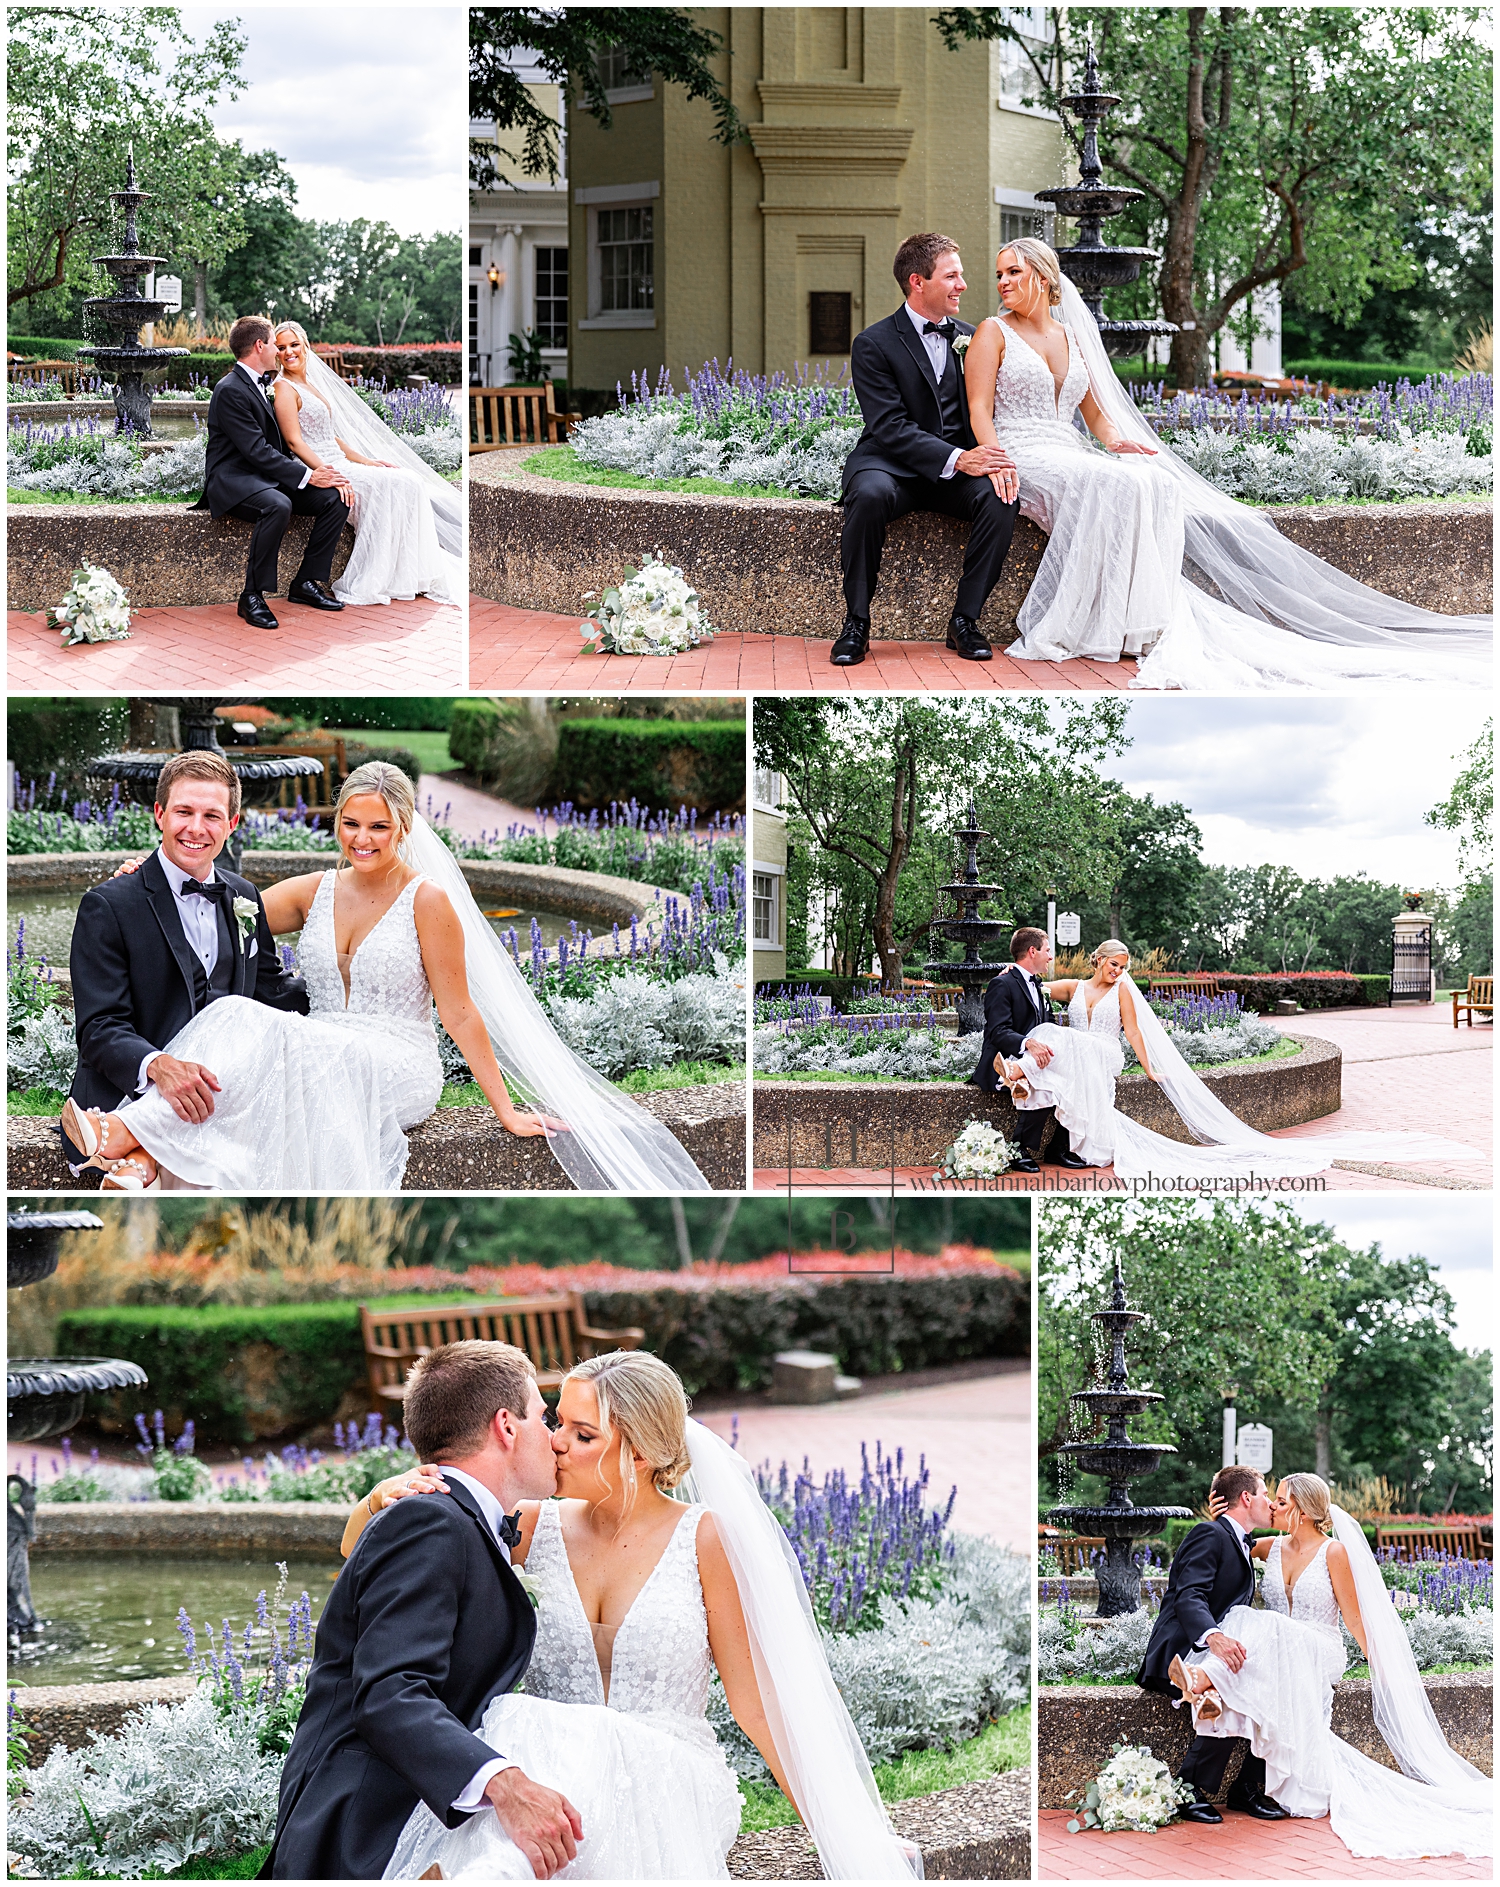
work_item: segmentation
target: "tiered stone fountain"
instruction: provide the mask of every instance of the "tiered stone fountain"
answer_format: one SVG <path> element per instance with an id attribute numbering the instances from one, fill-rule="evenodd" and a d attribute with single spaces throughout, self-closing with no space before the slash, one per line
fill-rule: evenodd
<path id="1" fill-rule="evenodd" d="M 162 317 L 167 303 L 144 295 L 141 280 L 168 258 L 142 254 L 138 240 L 137 211 L 151 196 L 137 187 L 132 151 L 128 154 L 126 187 L 110 197 L 124 212 L 124 234 L 119 253 L 92 258 L 116 279 L 116 294 L 84 301 L 85 329 L 115 337 L 106 342 L 78 349 L 80 357 L 91 354 L 101 373 L 115 381 L 116 433 L 129 433 L 142 439 L 151 437 L 151 394 L 145 375 L 188 353 L 186 348 L 143 346 L 137 340 L 140 328 Z"/>
<path id="2" fill-rule="evenodd" d="M 953 834 L 966 854 L 961 876 L 939 889 L 945 895 L 952 896 L 959 910 L 955 918 L 936 920 L 930 928 L 949 940 L 963 943 L 966 951 L 961 962 L 930 961 L 923 966 L 923 976 L 940 983 L 959 984 L 963 992 L 957 1005 L 960 1032 L 966 1034 L 984 1030 L 984 988 L 1005 967 L 1005 963 L 985 961 L 980 954 L 982 946 L 993 943 L 1007 928 L 1006 918 L 990 919 L 978 917 L 979 902 L 999 897 L 1002 887 L 979 881 L 978 852 L 979 842 L 991 835 L 978 824 L 977 806 L 971 794 L 966 813 L 967 823 Z"/>
<path id="3" fill-rule="evenodd" d="M 138 1364 L 124 1360 L 88 1357 L 50 1358 L 10 1357 L 7 1364 L 7 1439 L 12 1444 L 39 1441 L 64 1434 L 82 1418 L 88 1393 L 147 1384 L 147 1376 Z M 13 1290 L 51 1276 L 59 1262 L 61 1238 L 70 1231 L 102 1229 L 102 1220 L 87 1211 L 40 1213 L 19 1211 L 7 1214 L 7 1285 Z M 30 1593 L 28 1548 L 35 1534 L 36 1485 L 18 1473 L 7 1473 L 8 1639 L 13 1650 L 42 1631 L 47 1622 L 37 1617 Z"/>
<path id="4" fill-rule="evenodd" d="M 1101 91 L 1092 40 L 1088 41 L 1082 89 L 1062 99 L 1063 107 L 1081 119 L 1084 137 L 1078 184 L 1035 191 L 1036 198 L 1052 202 L 1059 214 L 1079 221 L 1079 238 L 1076 245 L 1058 250 L 1059 263 L 1075 284 L 1098 325 L 1107 353 L 1114 359 L 1144 354 L 1151 338 L 1177 333 L 1176 324 L 1160 321 L 1108 321 L 1102 310 L 1102 291 L 1136 281 L 1145 262 L 1160 259 L 1152 249 L 1107 245 L 1102 239 L 1101 224 L 1142 199 L 1145 193 L 1135 188 L 1105 185 L 1097 148 L 1097 127 L 1121 99 Z"/>
<path id="5" fill-rule="evenodd" d="M 1107 1422 L 1106 1438 L 1066 1443 L 1058 1452 L 1080 1469 L 1103 1476 L 1110 1485 L 1107 1500 L 1101 1507 L 1061 1506 L 1048 1513 L 1049 1522 L 1086 1535 L 1102 1536 L 1106 1543 L 1105 1559 L 1098 1567 L 1098 1618 L 1106 1618 L 1134 1612 L 1140 1609 L 1140 1570 L 1135 1560 L 1135 1542 L 1158 1533 L 1166 1520 L 1192 1517 L 1188 1508 L 1134 1505 L 1128 1484 L 1154 1471 L 1162 1459 L 1178 1451 L 1169 1444 L 1132 1442 L 1126 1421 L 1165 1399 L 1157 1393 L 1129 1389 L 1124 1344 L 1125 1332 L 1146 1315 L 1128 1307 L 1119 1257 L 1114 1264 L 1114 1288 L 1109 1308 L 1093 1313 L 1092 1320 L 1109 1338 L 1110 1350 L 1106 1387 L 1078 1391 L 1069 1399 L 1093 1428 L 1101 1418 Z"/>

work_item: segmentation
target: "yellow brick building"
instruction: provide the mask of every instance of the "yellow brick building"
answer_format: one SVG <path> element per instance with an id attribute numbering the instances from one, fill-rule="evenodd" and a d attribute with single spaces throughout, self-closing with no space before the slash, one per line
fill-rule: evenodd
<path id="1" fill-rule="evenodd" d="M 569 383 L 576 388 L 611 389 L 634 371 L 695 368 L 714 357 L 758 373 L 810 362 L 841 369 L 853 334 L 889 313 L 900 301 L 890 264 L 902 236 L 923 229 L 941 229 L 959 244 L 970 286 L 962 312 L 972 322 L 994 311 L 992 259 L 1003 237 L 1052 231 L 1034 192 L 1064 180 L 1066 147 L 1055 118 L 1021 103 L 1026 71 L 1014 45 L 974 43 L 949 53 L 924 8 L 725 7 L 695 11 L 723 40 L 715 67 L 748 129 L 748 140 L 728 149 L 714 142 L 710 107 L 653 77 L 604 68 L 614 123 L 608 131 L 575 106 L 568 114 Z M 1013 9 L 1014 22 L 1043 45 L 1045 8 Z"/>

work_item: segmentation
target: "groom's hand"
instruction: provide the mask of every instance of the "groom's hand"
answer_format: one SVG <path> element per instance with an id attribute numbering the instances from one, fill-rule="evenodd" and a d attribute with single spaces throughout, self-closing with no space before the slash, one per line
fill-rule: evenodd
<path id="1" fill-rule="evenodd" d="M 1014 462 L 1004 448 L 997 444 L 983 444 L 961 452 L 956 462 L 956 470 L 969 476 L 980 476 L 1002 472 L 1015 472 Z"/>
<path id="2" fill-rule="evenodd" d="M 484 1791 L 507 1835 L 525 1855 L 537 1879 L 548 1879 L 575 1858 L 583 1832 L 580 1815 L 566 1797 L 531 1780 L 520 1768 L 512 1767 L 494 1775 Z"/>
<path id="3" fill-rule="evenodd" d="M 1054 1057 L 1055 1052 L 1043 1043 L 1029 1041 L 1023 1045 L 1023 1052 L 1029 1052 L 1039 1069 L 1045 1069 Z"/>
<path id="4" fill-rule="evenodd" d="M 320 466 L 311 472 L 308 481 L 309 486 L 320 488 L 337 488 L 347 491 L 353 489 L 345 477 L 332 468 L 325 466 Z"/>
<path id="5" fill-rule="evenodd" d="M 1238 1673 L 1245 1663 L 1247 1655 L 1246 1646 L 1217 1630 L 1209 1633 L 1204 1641 L 1207 1649 L 1217 1655 L 1231 1672 Z"/>
<path id="6" fill-rule="evenodd" d="M 214 1095 L 222 1090 L 215 1076 L 204 1066 L 161 1053 L 147 1067 L 147 1076 L 182 1121 L 201 1125 L 214 1113 Z"/>

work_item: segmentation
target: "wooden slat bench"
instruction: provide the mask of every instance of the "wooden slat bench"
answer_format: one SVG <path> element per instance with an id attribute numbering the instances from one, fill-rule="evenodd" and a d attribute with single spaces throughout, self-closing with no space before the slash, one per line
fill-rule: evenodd
<path id="1" fill-rule="evenodd" d="M 1044 1534 L 1039 1540 L 1039 1551 L 1044 1554 L 1050 1553 L 1058 1559 L 1062 1576 L 1066 1577 L 1091 1575 L 1094 1571 L 1091 1555 L 1106 1548 L 1107 1542 L 1103 1537 Z"/>
<path id="2" fill-rule="evenodd" d="M 470 436 L 469 449 L 471 455 L 515 446 L 565 444 L 572 416 L 557 413 L 553 385 L 549 382 L 540 386 L 515 386 L 500 388 L 469 387 Z"/>
<path id="3" fill-rule="evenodd" d="M 10 364 L 8 368 L 8 380 L 13 383 L 39 383 L 54 379 L 61 382 L 65 395 L 71 396 L 76 393 L 79 369 L 75 361 L 27 361 Z"/>
<path id="4" fill-rule="evenodd" d="M 1476 1013 L 1493 1019 L 1493 976 L 1478 976 L 1470 975 L 1467 992 L 1462 995 L 1456 991 L 1452 992 L 1453 1024 L 1455 1031 L 1459 1025 L 1460 1011 L 1465 1012 L 1466 1026 L 1473 1027 L 1473 1018 Z"/>
<path id="5" fill-rule="evenodd" d="M 609 1330 L 589 1326 L 582 1292 L 502 1300 L 491 1304 L 383 1311 L 359 1307 L 374 1409 L 388 1409 L 403 1402 L 409 1368 L 421 1356 L 446 1343 L 472 1338 L 509 1343 L 525 1351 L 535 1366 L 542 1391 L 556 1390 L 574 1364 L 610 1348 L 637 1349 L 644 1340 L 644 1330 L 638 1327 Z"/>
<path id="6" fill-rule="evenodd" d="M 1160 992 L 1168 994 L 1185 993 L 1194 993 L 1216 998 L 1221 994 L 1217 977 L 1204 973 L 1172 974 L 1158 974 L 1148 973 L 1141 978 L 1145 983 L 1148 995 Z"/>
<path id="7" fill-rule="evenodd" d="M 1377 1548 L 1394 1547 L 1399 1558 L 1408 1558 L 1424 1552 L 1443 1552 L 1474 1560 L 1490 1557 L 1479 1525 L 1445 1525 L 1438 1520 L 1429 1525 L 1416 1523 L 1384 1525 L 1376 1522 Z"/>

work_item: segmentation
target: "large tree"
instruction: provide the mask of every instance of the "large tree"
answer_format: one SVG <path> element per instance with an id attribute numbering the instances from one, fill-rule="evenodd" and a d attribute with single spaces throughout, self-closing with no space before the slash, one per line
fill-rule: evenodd
<path id="1" fill-rule="evenodd" d="M 1100 152 L 1108 177 L 1146 192 L 1137 227 L 1162 249 L 1156 289 L 1161 312 L 1176 325 L 1170 368 L 1178 386 L 1201 385 L 1208 377 L 1210 337 L 1244 315 L 1256 290 L 1295 281 L 1300 305 L 1348 320 L 1381 288 L 1405 288 L 1418 278 L 1408 236 L 1411 219 L 1479 209 L 1489 185 L 1492 74 L 1476 8 L 1338 7 L 1068 7 L 1053 14 L 1067 79 L 1078 80 L 1085 38 L 1093 38 L 1106 86 L 1125 100 L 1100 133 Z M 950 46 L 972 38 L 1020 40 L 1007 9 L 944 9 L 934 17 Z M 1036 64 L 1035 97 L 1055 110 L 1064 91 L 1053 65 Z"/>
<path id="2" fill-rule="evenodd" d="M 198 45 L 182 25 L 179 9 L 36 6 L 11 9 L 8 15 L 8 306 L 90 281 L 91 265 L 86 251 L 110 239 L 113 209 L 107 195 L 125 182 L 127 152 L 133 150 L 139 181 L 153 195 L 143 214 L 144 245 L 169 256 L 220 260 L 245 237 L 237 196 L 240 151 L 217 137 L 209 114 L 214 104 L 244 88 L 238 68 L 246 45 L 235 21 L 220 21 Z"/>
<path id="3" fill-rule="evenodd" d="M 743 135 L 740 117 L 710 65 L 723 44 L 720 35 L 698 24 L 689 11 L 673 7 L 621 8 L 593 7 L 470 8 L 470 120 L 494 124 L 497 135 L 521 134 L 521 175 L 556 180 L 559 173 L 559 125 L 538 103 L 516 71 L 524 60 L 565 91 L 575 87 L 580 107 L 608 129 L 613 117 L 599 69 L 601 53 L 622 54 L 630 70 L 653 74 L 712 106 L 718 142 L 730 144 Z M 514 181 L 506 174 L 504 152 L 485 136 L 470 142 L 471 183 L 478 190 Z"/>

